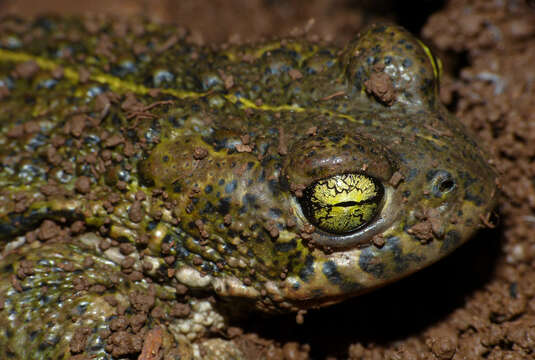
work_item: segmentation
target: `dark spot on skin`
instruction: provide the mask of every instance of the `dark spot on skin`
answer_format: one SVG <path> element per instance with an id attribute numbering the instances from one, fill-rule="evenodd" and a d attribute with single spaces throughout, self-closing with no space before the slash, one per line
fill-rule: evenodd
<path id="1" fill-rule="evenodd" d="M 419 173 L 419 169 L 417 168 L 411 168 L 408 173 L 408 175 L 405 180 L 405 182 L 409 182 L 415 178 L 418 174 Z"/>
<path id="2" fill-rule="evenodd" d="M 410 262 L 418 263 L 425 259 L 413 253 L 403 254 L 402 249 L 399 245 L 400 241 L 398 237 L 391 237 L 386 240 L 386 245 L 380 250 L 387 251 L 391 251 L 393 254 L 393 258 L 396 265 L 394 270 L 396 274 L 404 273 L 409 266 Z"/>
<path id="3" fill-rule="evenodd" d="M 278 181 L 276 180 L 269 180 L 268 183 L 268 187 L 271 192 L 272 192 L 273 196 L 278 196 L 278 195 L 280 192 L 280 185 Z"/>
<path id="4" fill-rule="evenodd" d="M 295 249 L 297 247 L 297 243 L 295 238 L 290 241 L 291 242 L 280 243 L 276 243 L 275 246 L 275 251 L 285 253 Z"/>
<path id="5" fill-rule="evenodd" d="M 213 189 L 212 185 L 207 185 L 204 190 L 206 194 L 210 194 L 213 190 Z"/>
<path id="6" fill-rule="evenodd" d="M 7 265 L 2 268 L 4 274 L 5 273 L 9 273 L 13 272 L 13 263 L 12 265 L 11 263 Z"/>
<path id="7" fill-rule="evenodd" d="M 257 197 L 256 195 L 249 193 L 247 193 L 243 196 L 242 201 L 243 205 L 246 206 L 253 207 L 256 205 Z"/>
<path id="8" fill-rule="evenodd" d="M 372 33 L 379 34 L 384 33 L 386 29 L 386 26 L 382 25 L 380 26 L 376 26 L 376 27 L 372 29 Z"/>
<path id="9" fill-rule="evenodd" d="M 152 230 L 157 226 L 158 222 L 156 221 L 152 221 L 148 223 L 146 229 L 147 231 L 151 231 Z"/>
<path id="10" fill-rule="evenodd" d="M 273 218 L 278 218 L 282 215 L 282 211 L 280 209 L 276 208 L 270 208 L 269 211 L 269 216 Z"/>
<path id="11" fill-rule="evenodd" d="M 373 275 L 374 277 L 379 278 L 383 278 L 384 274 L 384 265 L 381 261 L 381 257 L 378 250 L 370 246 L 363 249 L 360 255 L 359 260 L 359 265 L 362 270 Z"/>
<path id="12" fill-rule="evenodd" d="M 330 283 L 337 285 L 339 285 L 342 290 L 347 293 L 350 293 L 361 289 L 362 285 L 356 282 L 349 281 L 345 279 L 343 279 L 337 268 L 335 263 L 332 261 L 328 261 L 323 264 L 322 272 L 327 278 Z"/>
<path id="13" fill-rule="evenodd" d="M 218 185 L 220 185 L 221 186 L 225 184 L 225 180 L 223 178 L 218 181 Z"/>
<path id="14" fill-rule="evenodd" d="M 187 258 L 190 254 L 189 250 L 188 250 L 181 245 L 183 244 L 178 243 L 175 248 L 176 253 L 176 257 L 182 259 Z"/>
<path id="15" fill-rule="evenodd" d="M 138 172 L 138 178 L 141 185 L 148 187 L 154 187 L 155 185 L 155 183 L 153 179 L 146 176 L 145 172 L 141 170 L 139 171 Z M 143 162 L 140 163 L 140 164 L 141 165 Z"/>
<path id="16" fill-rule="evenodd" d="M 474 203 L 477 206 L 481 206 L 483 203 L 483 199 L 478 196 L 471 193 L 469 189 L 465 193 L 464 200 L 470 201 Z"/>
<path id="17" fill-rule="evenodd" d="M 217 211 L 222 215 L 225 215 L 229 213 L 230 209 L 230 198 L 226 197 L 219 200 L 219 203 L 217 207 Z"/>
<path id="18" fill-rule="evenodd" d="M 323 271 L 323 273 L 331 284 L 340 285 L 342 282 L 341 276 L 337 269 L 336 264 L 332 261 L 328 261 L 323 264 L 322 273 Z"/>
<path id="19" fill-rule="evenodd" d="M 461 238 L 460 234 L 455 230 L 450 230 L 450 231 L 446 233 L 444 239 L 440 248 L 440 252 L 445 254 L 450 252 L 454 249 L 460 244 Z"/>
<path id="20" fill-rule="evenodd" d="M 215 209 L 212 203 L 208 201 L 205 205 L 203 209 L 201 210 L 201 214 L 208 214 L 216 212 L 214 211 Z"/>
<path id="21" fill-rule="evenodd" d="M 173 184 L 173 191 L 176 193 L 180 193 L 182 189 L 181 185 L 178 181 Z"/>
<path id="22" fill-rule="evenodd" d="M 168 162 L 169 160 L 169 156 L 168 155 L 164 155 L 162 159 L 164 163 L 165 162 Z"/>
<path id="23" fill-rule="evenodd" d="M 266 170 L 262 169 L 261 173 L 257 181 L 260 183 L 263 183 L 264 182 L 266 177 L 265 176 L 265 171 Z"/>
<path id="24" fill-rule="evenodd" d="M 86 312 L 88 304 L 89 303 L 82 303 L 84 304 L 80 304 L 76 307 L 76 311 L 78 315 L 82 315 Z"/>
<path id="25" fill-rule="evenodd" d="M 37 335 L 41 332 L 38 330 L 33 330 L 35 331 L 31 331 L 29 335 L 29 340 L 33 342 L 37 337 Z"/>
<path id="26" fill-rule="evenodd" d="M 338 134 L 336 135 L 332 135 L 328 136 L 328 139 L 335 144 L 337 144 L 343 139 L 343 135 L 342 134 Z"/>
<path id="27" fill-rule="evenodd" d="M 314 274 L 314 257 L 311 255 L 307 255 L 305 259 L 304 267 L 300 270 L 299 275 L 299 276 L 303 282 L 308 282 L 310 277 Z"/>

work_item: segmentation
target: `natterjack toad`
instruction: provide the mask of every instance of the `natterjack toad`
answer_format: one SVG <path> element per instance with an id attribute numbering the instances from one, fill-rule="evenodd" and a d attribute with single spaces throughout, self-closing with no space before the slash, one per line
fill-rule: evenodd
<path id="1" fill-rule="evenodd" d="M 0 237 L 4 252 L 1 265 L 0 353 L 2 358 L 65 358 L 81 354 L 101 359 L 120 358 L 151 350 L 188 354 L 185 345 L 201 336 L 207 328 L 222 329 L 225 321 L 205 297 L 215 294 L 218 301 L 231 300 L 269 312 L 292 311 L 331 304 L 397 280 L 444 257 L 470 237 L 495 204 L 495 174 L 465 128 L 441 104 L 438 98 L 439 63 L 422 43 L 399 26 L 370 26 L 342 50 L 294 39 L 214 50 L 187 43 L 183 34 L 171 28 L 147 24 L 117 27 L 110 21 L 45 18 L 32 23 L 5 18 L 0 35 Z"/>

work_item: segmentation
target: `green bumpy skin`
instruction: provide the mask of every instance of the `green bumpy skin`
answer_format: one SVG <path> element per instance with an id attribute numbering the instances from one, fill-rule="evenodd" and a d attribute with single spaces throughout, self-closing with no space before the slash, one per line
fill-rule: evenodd
<path id="1" fill-rule="evenodd" d="M 362 32 L 342 50 L 294 39 L 215 50 L 188 43 L 180 30 L 146 23 L 122 27 L 102 19 L 84 23 L 74 19 L 45 18 L 32 23 L 5 18 L 0 31 L 0 238 L 3 248 L 17 240 L 18 247 L 0 260 L 2 297 L 0 346 L 6 355 L 30 354 L 36 358 L 69 358 L 69 344 L 57 334 L 72 336 L 78 326 L 89 326 L 92 330 L 84 352 L 107 359 L 106 340 L 97 338 L 110 322 L 103 298 L 107 293 L 125 294 L 147 286 L 147 279 L 160 286 L 184 284 L 189 289 L 216 293 L 221 300 L 237 299 L 265 311 L 293 311 L 335 303 L 402 278 L 442 258 L 466 241 L 496 204 L 496 176 L 485 155 L 465 129 L 438 100 L 439 64 L 421 42 L 401 27 L 376 25 Z M 362 210 L 366 216 L 332 233 L 310 219 L 310 189 L 327 183 L 329 178 L 353 173 L 378 185 L 373 206 Z M 75 222 L 83 224 L 82 236 L 96 232 L 119 243 L 130 243 L 156 266 L 142 269 L 143 280 L 125 277 L 118 266 L 93 247 L 85 248 L 70 237 L 67 243 L 50 243 L 44 234 L 33 243 L 20 236 L 39 227 L 48 218 L 66 229 Z M 72 284 L 73 277 L 53 264 L 68 260 L 92 284 L 100 284 L 103 291 L 80 290 Z M 34 271 L 15 279 L 24 261 L 33 263 Z M 392 92 L 388 98 L 373 83 L 383 79 Z M 47 335 L 38 330 L 47 323 L 51 330 Z M 339 206 L 358 206 L 353 199 Z M 90 267 L 80 264 L 91 256 Z"/>

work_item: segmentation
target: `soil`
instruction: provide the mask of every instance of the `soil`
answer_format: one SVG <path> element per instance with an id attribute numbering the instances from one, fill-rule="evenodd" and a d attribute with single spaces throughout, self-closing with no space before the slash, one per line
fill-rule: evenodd
<path id="1" fill-rule="evenodd" d="M 496 228 L 482 230 L 477 237 L 447 258 L 415 275 L 370 294 L 327 308 L 297 315 L 266 317 L 254 314 L 229 328 L 229 336 L 252 358 L 263 352 L 269 359 L 491 359 L 535 359 L 535 100 L 535 2 L 526 0 L 373 1 L 323 0 L 299 0 L 288 2 L 277 0 L 217 0 L 201 2 L 194 0 L 136 0 L 77 2 L 65 0 L 36 1 L 26 0 L 0 0 L 0 14 L 11 13 L 28 16 L 46 13 L 77 14 L 92 12 L 127 17 L 145 15 L 156 21 L 173 23 L 191 29 L 191 37 L 202 44 L 251 41 L 276 35 L 304 34 L 308 37 L 325 39 L 342 45 L 366 24 L 380 20 L 397 22 L 425 39 L 446 65 L 440 97 L 468 128 L 477 133 L 483 146 L 491 151 L 496 166 L 501 173 L 502 195 L 497 214 L 500 220 Z M 142 344 L 138 338 L 128 340 L 143 352 L 143 359 L 151 359 L 147 352 L 160 346 L 157 332 L 148 335 L 152 340 Z M 43 224 L 36 235 L 47 239 L 65 236 L 56 224 Z M 81 181 L 76 190 L 84 193 L 87 184 Z M 86 335 L 82 333 L 73 341 L 77 344 L 84 341 Z M 131 300 L 141 307 L 147 307 L 148 302 Z M 17 69 L 23 77 L 30 69 Z"/>

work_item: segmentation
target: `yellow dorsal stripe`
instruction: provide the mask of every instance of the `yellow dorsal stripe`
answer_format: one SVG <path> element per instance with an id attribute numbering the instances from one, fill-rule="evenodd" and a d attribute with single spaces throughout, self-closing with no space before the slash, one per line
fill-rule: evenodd
<path id="1" fill-rule="evenodd" d="M 18 52 L 2 49 L 0 49 L 0 61 L 5 62 L 16 62 L 18 63 L 30 61 L 37 63 L 40 68 L 50 71 L 61 66 L 63 70 L 65 78 L 74 82 L 79 82 L 79 71 L 73 67 L 61 65 L 52 60 L 22 52 Z M 94 71 L 90 74 L 89 79 L 95 82 L 108 85 L 113 91 L 122 92 L 132 92 L 138 94 L 145 95 L 156 89 L 151 88 L 125 80 L 120 79 L 112 75 Z M 267 104 L 257 105 L 251 100 L 244 98 L 239 98 L 232 94 L 223 94 L 222 96 L 228 101 L 235 104 L 239 101 L 244 108 L 276 112 L 281 111 L 289 111 L 302 112 L 307 110 L 297 105 L 281 105 L 275 106 Z M 193 99 L 202 97 L 208 95 L 208 92 L 197 92 L 174 89 L 157 89 L 161 93 L 168 94 L 180 99 Z M 344 114 L 342 117 L 347 118 Z"/>
<path id="2" fill-rule="evenodd" d="M 145 95 L 152 91 L 157 90 L 161 93 L 167 94 L 180 99 L 196 99 L 208 95 L 208 92 L 200 92 L 186 91 L 175 89 L 156 89 L 120 79 L 114 76 L 100 72 L 94 72 L 90 74 L 89 79 L 95 82 L 108 85 L 113 91 L 122 92 L 132 92 L 138 94 Z M 258 105 L 249 99 L 236 97 L 234 94 L 221 94 L 225 99 L 233 104 L 241 103 L 242 107 L 257 110 L 279 112 L 289 111 L 296 112 L 303 112 L 307 111 L 342 118 L 353 122 L 362 123 L 362 121 L 357 119 L 352 116 L 321 108 L 304 108 L 297 105 L 274 105 L 264 104 Z M 19 63 L 29 61 L 33 61 L 38 64 L 40 68 L 50 71 L 59 67 L 63 68 L 64 77 L 74 82 L 79 82 L 79 72 L 75 67 L 65 66 L 59 64 L 52 60 L 22 52 L 0 49 L 0 62 L 12 62 Z M 443 145 L 438 139 L 425 139 L 441 145 Z M 429 51 L 424 44 L 424 50 Z M 434 68 L 438 71 L 434 62 L 433 61 Z M 417 135 L 423 138 L 423 136 Z"/>
<path id="3" fill-rule="evenodd" d="M 0 49 L 0 61 L 7 62 L 19 62 L 33 61 L 41 68 L 45 70 L 52 70 L 59 67 L 63 68 L 64 77 L 74 82 L 79 82 L 79 72 L 73 67 L 61 65 L 52 60 L 37 56 L 21 52 L 16 52 L 3 49 Z M 133 92 L 137 94 L 147 94 L 153 89 L 128 81 L 123 80 L 111 75 L 99 72 L 92 72 L 88 78 L 95 82 L 108 85 L 112 90 L 120 92 Z M 176 97 L 180 99 L 194 98 L 198 98 L 206 95 L 206 93 L 201 93 L 171 89 L 158 89 L 162 92 Z"/>

